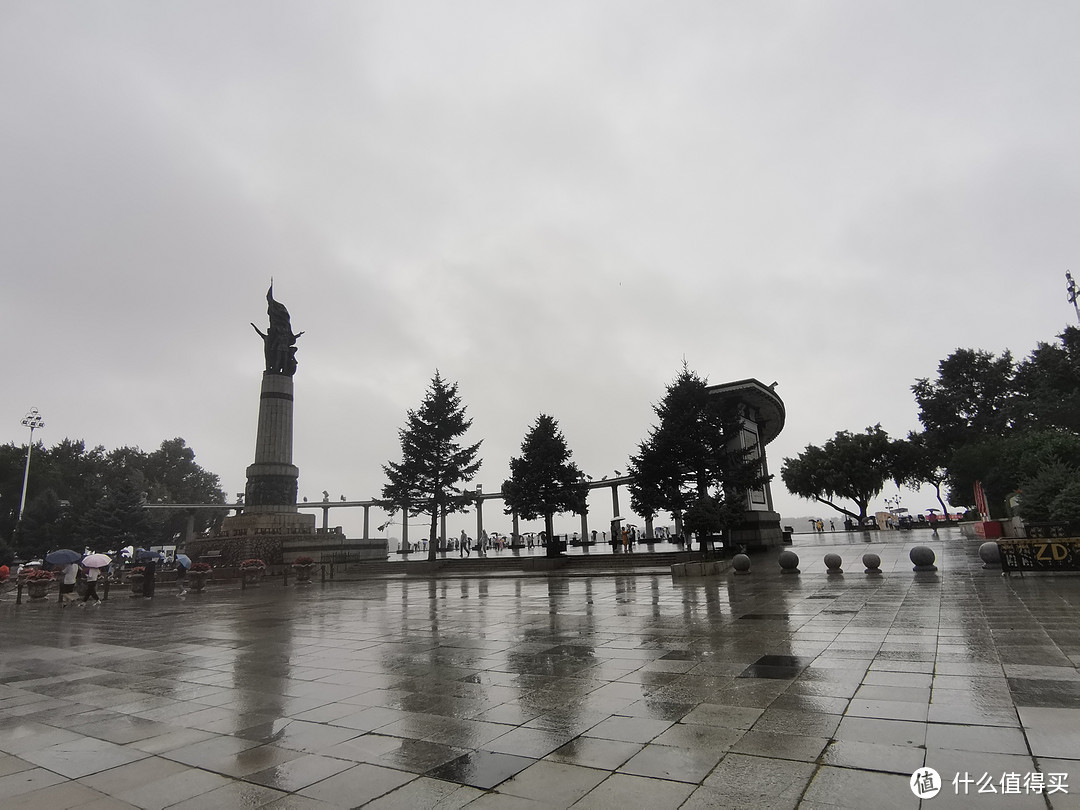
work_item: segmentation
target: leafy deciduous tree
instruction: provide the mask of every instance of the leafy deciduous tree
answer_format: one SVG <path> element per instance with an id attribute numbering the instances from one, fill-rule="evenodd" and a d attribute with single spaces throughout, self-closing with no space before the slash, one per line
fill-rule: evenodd
<path id="1" fill-rule="evenodd" d="M 870 501 L 881 492 L 893 469 L 893 452 L 891 440 L 879 424 L 857 434 L 841 430 L 821 447 L 810 445 L 794 459 L 784 458 L 781 476 L 788 490 L 798 496 L 825 504 L 840 512 L 857 520 L 860 525 L 865 521 Z M 853 501 L 858 509 L 856 513 L 835 503 L 838 498 Z"/>
<path id="2" fill-rule="evenodd" d="M 1060 344 L 1040 343 L 1028 358 L 1017 366 L 1014 381 L 1016 402 L 1014 408 L 1018 415 L 1018 422 L 1022 427 L 1059 428 L 1080 434 L 1080 329 L 1069 326 L 1059 337 Z"/>
<path id="3" fill-rule="evenodd" d="M 43 557 L 48 551 L 57 548 L 71 546 L 73 537 L 69 527 L 64 525 L 64 509 L 55 490 L 50 488 L 38 493 L 25 507 L 18 534 L 18 546 L 21 553 L 26 555 L 28 559 Z"/>
<path id="4" fill-rule="evenodd" d="M 128 544 L 109 530 L 110 526 L 144 543 L 154 541 L 167 542 L 187 518 L 157 511 L 153 519 L 139 506 L 140 517 L 122 518 L 105 517 L 106 511 L 129 508 L 120 504 L 122 490 L 129 489 L 141 505 L 143 495 L 162 502 L 223 503 L 225 496 L 218 486 L 218 478 L 195 463 L 193 451 L 180 438 L 164 441 L 160 450 L 147 454 L 138 448 L 124 447 L 108 452 L 100 446 L 88 450 L 82 440 L 64 439 L 51 448 L 35 444 L 27 490 L 27 506 L 15 545 L 23 555 L 40 556 L 41 551 L 57 547 L 82 548 L 90 539 L 96 547 L 109 548 Z M 11 444 L 0 446 L 0 528 L 9 537 L 14 532 L 21 490 L 26 448 Z M 220 517 L 212 513 L 201 516 L 200 529 Z"/>
<path id="5" fill-rule="evenodd" d="M 990 438 L 961 447 L 953 456 L 949 466 L 950 502 L 970 506 L 974 505 L 973 486 L 975 481 L 981 481 L 993 518 L 1003 517 L 1005 501 L 1013 492 L 1021 491 L 1021 515 L 1027 519 L 1049 519 L 1050 508 L 1049 484 L 1061 477 L 1058 472 L 1046 472 L 1045 486 L 1040 488 L 1036 482 L 1045 469 L 1063 466 L 1072 470 L 1074 475 L 1080 475 L 1080 436 L 1060 430 L 1014 431 L 1010 436 Z M 1034 482 L 1037 488 L 1029 495 L 1027 487 Z M 1063 503 L 1056 511 L 1066 509 Z"/>
<path id="6" fill-rule="evenodd" d="M 923 432 L 910 432 L 906 440 L 899 440 L 893 443 L 893 479 L 898 486 L 905 485 L 917 488 L 923 484 L 929 484 L 934 487 L 943 515 L 948 515 L 948 509 L 942 495 L 941 488 L 948 476 L 947 464 L 950 453 L 935 440 L 934 435 Z"/>
<path id="7" fill-rule="evenodd" d="M 936 445 L 952 451 L 966 443 L 987 437 L 1004 435 L 1014 422 L 1014 409 L 1011 404 L 1015 370 L 1011 353 L 1006 350 L 999 358 L 990 352 L 959 348 L 938 365 L 938 380 L 920 379 L 911 387 L 920 410 L 919 418 Z"/>
<path id="8" fill-rule="evenodd" d="M 225 493 L 221 490 L 219 476 L 203 469 L 195 461 L 195 453 L 181 437 L 161 442 L 159 449 L 147 455 L 142 465 L 143 478 L 146 485 L 146 500 L 151 503 L 183 503 L 192 504 L 225 503 Z M 151 533 L 159 538 L 171 537 L 185 530 L 187 518 L 186 513 L 154 510 L 150 515 Z M 201 532 L 220 524 L 224 513 L 219 510 L 195 510 L 195 532 Z"/>

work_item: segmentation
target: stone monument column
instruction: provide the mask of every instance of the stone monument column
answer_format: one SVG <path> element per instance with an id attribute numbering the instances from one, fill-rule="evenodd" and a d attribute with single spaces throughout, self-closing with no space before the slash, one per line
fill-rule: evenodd
<path id="1" fill-rule="evenodd" d="M 224 519 L 219 535 L 209 542 L 221 552 L 223 560 L 234 564 L 247 557 L 257 557 L 271 563 L 278 563 L 300 553 L 314 553 L 317 548 L 314 515 L 300 513 L 297 508 L 299 469 L 293 463 L 293 376 L 297 368 L 296 341 L 303 333 L 293 333 L 289 314 L 285 306 L 274 299 L 272 284 L 267 293 L 269 327 L 265 334 L 256 324 L 251 324 L 263 340 L 265 365 L 261 384 L 254 463 L 247 467 L 243 514 Z"/>
<path id="2" fill-rule="evenodd" d="M 266 334 L 252 324 L 264 341 L 265 369 L 262 382 L 254 465 L 248 466 L 245 498 L 248 514 L 296 513 L 298 468 L 292 464 L 293 410 L 293 376 L 296 370 L 296 341 L 304 332 L 293 334 L 289 314 L 285 306 L 273 298 L 272 284 L 267 293 L 269 327 Z"/>
<path id="3" fill-rule="evenodd" d="M 279 512 L 296 512 L 299 470 L 292 462 L 293 412 L 293 377 L 265 371 L 262 380 L 255 454 L 255 462 L 246 469 L 247 481 L 245 495 L 246 511 L 250 514 L 261 514 Z"/>

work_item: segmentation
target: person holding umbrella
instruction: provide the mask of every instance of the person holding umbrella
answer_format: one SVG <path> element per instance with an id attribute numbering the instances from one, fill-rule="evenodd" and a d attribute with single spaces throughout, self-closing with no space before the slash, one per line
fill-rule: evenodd
<path id="1" fill-rule="evenodd" d="M 86 579 L 87 583 L 86 593 L 80 603 L 80 607 L 84 607 L 87 602 L 92 598 L 95 605 L 100 605 L 101 601 L 96 591 L 97 583 L 100 576 L 101 569 L 111 564 L 111 558 L 103 554 L 92 554 L 83 558 L 82 564 L 87 572 Z"/>
<path id="2" fill-rule="evenodd" d="M 176 579 L 178 592 L 177 595 L 181 597 L 187 593 L 186 582 L 186 577 L 187 571 L 191 564 L 191 559 L 184 554 L 175 554 L 176 572 Z"/>
<path id="3" fill-rule="evenodd" d="M 144 563 L 145 569 L 143 583 L 143 599 L 152 599 L 154 595 L 156 575 L 156 567 L 161 558 L 161 553 L 143 549 L 138 549 L 136 552 L 136 560 Z"/>
<path id="4" fill-rule="evenodd" d="M 74 594 L 76 578 L 78 573 L 78 561 L 82 559 L 82 554 L 69 549 L 60 549 L 47 554 L 44 561 L 59 568 L 61 572 L 60 601 L 61 606 L 66 606 L 68 601 L 74 601 Z"/>

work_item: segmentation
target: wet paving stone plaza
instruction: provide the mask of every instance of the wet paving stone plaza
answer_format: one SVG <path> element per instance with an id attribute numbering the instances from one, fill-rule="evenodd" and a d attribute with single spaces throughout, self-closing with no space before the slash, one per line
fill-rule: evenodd
<path id="1" fill-rule="evenodd" d="M 0 598 L 0 807 L 67 808 L 484 808 L 757 808 L 1080 807 L 1080 578 L 1064 575 L 1004 576 L 981 566 L 976 543 L 951 530 L 895 533 L 795 535 L 801 574 L 781 574 L 775 556 L 754 556 L 751 572 L 674 580 L 668 572 L 530 575 L 408 577 L 400 575 L 300 586 L 269 582 L 247 591 L 225 584 L 180 599 L 160 585 L 154 600 L 128 598 L 116 589 L 102 607 L 60 609 L 53 600 L 15 605 L 11 591 Z M 937 796 L 920 799 L 911 786 L 912 774 L 927 767 L 941 775 Z M 937 552 L 937 573 L 913 572 L 909 551 L 923 544 Z M 881 556 L 881 575 L 865 575 L 860 557 L 869 550 Z M 841 555 L 844 574 L 828 574 L 823 555 Z"/>

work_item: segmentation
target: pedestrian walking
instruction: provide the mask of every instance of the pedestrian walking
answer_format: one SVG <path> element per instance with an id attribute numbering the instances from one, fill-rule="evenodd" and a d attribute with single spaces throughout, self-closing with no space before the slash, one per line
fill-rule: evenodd
<path id="1" fill-rule="evenodd" d="M 176 573 L 177 595 L 181 597 L 187 594 L 186 582 L 187 568 L 179 560 L 176 565 Z"/>
<path id="2" fill-rule="evenodd" d="M 157 563 L 156 559 L 151 559 L 146 562 L 144 567 L 143 590 L 143 599 L 151 599 L 154 595 Z"/>
<path id="3" fill-rule="evenodd" d="M 91 567 L 86 568 L 86 592 L 80 603 L 80 607 L 83 607 L 91 598 L 96 606 L 101 603 L 96 590 L 98 580 L 100 576 L 100 569 Z"/>
<path id="4" fill-rule="evenodd" d="M 75 562 L 71 562 L 62 567 L 62 577 L 60 587 L 60 598 L 61 606 L 65 606 L 69 602 L 74 602 L 75 598 L 74 594 L 79 565 Z"/>

